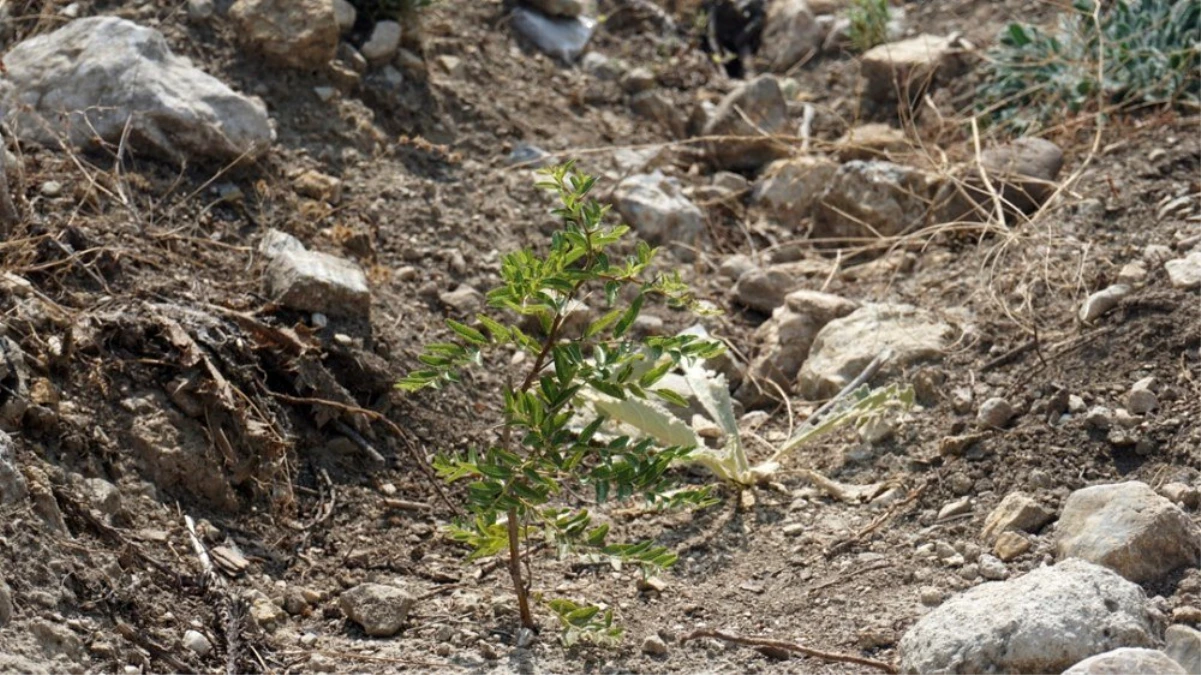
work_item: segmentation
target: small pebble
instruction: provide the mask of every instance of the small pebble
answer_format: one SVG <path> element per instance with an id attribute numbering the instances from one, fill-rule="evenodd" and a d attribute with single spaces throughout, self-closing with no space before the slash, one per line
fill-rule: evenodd
<path id="1" fill-rule="evenodd" d="M 1172 612 L 1172 621 L 1182 623 L 1201 624 L 1201 609 L 1194 606 L 1184 605 L 1175 608 Z"/>
<path id="2" fill-rule="evenodd" d="M 63 187 L 60 182 L 51 180 L 43 183 L 40 188 L 40 192 L 42 196 L 53 199 L 62 195 Z"/>
<path id="3" fill-rule="evenodd" d="M 626 73 L 621 79 L 621 86 L 628 94 L 635 94 L 652 89 L 656 86 L 656 80 L 654 74 L 646 68 L 638 67 Z"/>
<path id="4" fill-rule="evenodd" d="M 876 627 L 863 627 L 858 631 L 857 642 L 858 646 L 865 651 L 869 651 L 890 646 L 896 642 L 895 636 L 889 630 Z"/>
<path id="5" fill-rule="evenodd" d="M 1154 377 L 1147 377 L 1139 380 L 1133 385 L 1127 397 L 1127 409 L 1132 413 L 1138 415 L 1145 415 L 1158 407 L 1158 398 L 1152 389 L 1154 382 Z"/>
<path id="6" fill-rule="evenodd" d="M 1095 406 L 1089 410 L 1085 417 L 1085 426 L 1089 428 L 1104 431 L 1109 429 L 1113 423 L 1113 414 L 1111 410 L 1103 406 Z"/>
<path id="7" fill-rule="evenodd" d="M 638 591 L 645 593 L 653 592 L 660 593 L 666 590 L 667 584 L 661 577 L 650 577 L 648 578 L 640 578 L 636 585 Z"/>
<path id="8" fill-rule="evenodd" d="M 335 20 L 341 32 L 346 33 L 352 29 L 357 19 L 357 9 L 347 0 L 333 0 L 333 7 Z"/>
<path id="9" fill-rule="evenodd" d="M 944 541 L 939 541 L 934 544 L 934 552 L 937 557 L 944 560 L 952 557 L 958 555 L 958 552 L 948 543 Z"/>
<path id="10" fill-rule="evenodd" d="M 956 472 L 947 478 L 947 485 L 951 492 L 956 495 L 964 495 L 971 491 L 975 481 L 965 474 L 960 472 Z"/>
<path id="11" fill-rule="evenodd" d="M 964 558 L 966 562 L 972 563 L 977 561 L 983 552 L 981 546 L 971 541 L 962 541 L 956 543 L 955 548 Z"/>
<path id="12" fill-rule="evenodd" d="M 923 586 L 920 591 L 920 602 L 925 606 L 932 607 L 940 605 L 944 599 L 944 593 L 936 587 L 928 586 Z"/>
<path id="13" fill-rule="evenodd" d="M 530 628 L 523 627 L 518 630 L 516 643 L 516 647 L 520 649 L 527 647 L 534 642 L 535 634 Z"/>
<path id="14" fill-rule="evenodd" d="M 981 404 L 977 417 L 981 425 L 988 428 L 1001 429 L 1008 425 L 1014 414 L 1013 408 L 1005 399 L 998 397 L 993 397 Z"/>
<path id="15" fill-rule="evenodd" d="M 1124 408 L 1117 408 L 1114 412 L 1113 417 L 1113 421 L 1122 428 L 1131 429 L 1138 426 L 1141 422 L 1140 418 L 1134 415 Z"/>
<path id="16" fill-rule="evenodd" d="M 975 581 L 980 575 L 979 565 L 975 564 L 967 564 L 962 567 L 959 572 L 960 577 L 967 581 Z"/>
<path id="17" fill-rule="evenodd" d="M 1146 268 L 1141 262 L 1133 262 L 1125 265 L 1121 268 L 1118 274 L 1117 279 L 1120 284 L 1131 286 L 1138 286 L 1145 282 L 1148 275 Z"/>
<path id="18" fill-rule="evenodd" d="M 745 273 L 755 268 L 756 266 L 753 260 L 748 256 L 741 254 L 736 254 L 724 259 L 719 268 L 718 273 L 725 278 L 732 280 L 736 280 Z"/>
<path id="19" fill-rule="evenodd" d="M 971 409 L 973 398 L 973 394 L 971 389 L 966 387 L 957 387 L 952 390 L 951 399 L 952 397 L 952 407 L 955 413 L 960 414 L 967 414 Z"/>
<path id="20" fill-rule="evenodd" d="M 499 660 L 500 655 L 492 644 L 488 642 L 481 641 L 479 644 L 478 649 L 481 656 L 485 659 L 490 661 Z"/>
<path id="21" fill-rule="evenodd" d="M 1157 268 L 1174 257 L 1174 253 L 1170 247 L 1158 244 L 1152 244 L 1146 246 L 1143 251 L 1142 256 L 1143 261 L 1152 268 Z"/>
<path id="22" fill-rule="evenodd" d="M 194 630 L 189 630 L 184 633 L 182 641 L 185 647 L 198 655 L 203 657 L 211 652 L 213 647 L 211 643 L 206 636 L 199 632 Z"/>
<path id="23" fill-rule="evenodd" d="M 188 0 L 187 5 L 187 14 L 189 19 L 193 21 L 199 22 L 207 20 L 213 16 L 215 9 L 213 0 Z"/>
<path id="24" fill-rule="evenodd" d="M 937 516 L 938 520 L 943 520 L 972 512 L 970 499 L 964 498 L 947 504 L 942 507 Z"/>
<path id="25" fill-rule="evenodd" d="M 1084 400 L 1082 397 L 1073 394 L 1068 397 L 1068 411 L 1074 414 L 1082 412 L 1087 408 Z"/>
<path id="26" fill-rule="evenodd" d="M 315 633 L 307 632 L 300 636 L 298 641 L 301 646 L 307 648 L 312 648 L 317 643 L 318 637 Z"/>
<path id="27" fill-rule="evenodd" d="M 435 654 L 442 657 L 446 657 L 450 656 L 453 652 L 453 646 L 447 643 L 439 643 L 435 648 Z"/>
<path id="28" fill-rule="evenodd" d="M 1009 574 L 1008 570 L 1003 562 L 998 558 L 988 554 L 984 554 L 980 556 L 978 566 L 980 575 L 985 579 L 994 581 L 1006 579 Z"/>
<path id="29" fill-rule="evenodd" d="M 1190 509 L 1194 509 L 1201 505 L 1201 493 L 1193 486 L 1178 482 L 1174 482 L 1163 485 L 1160 489 L 1160 493 L 1166 498 L 1173 502 Z"/>
<path id="30" fill-rule="evenodd" d="M 668 654 L 668 647 L 664 640 L 657 635 L 649 635 L 643 640 L 641 650 L 646 654 L 654 656 L 662 656 Z"/>
<path id="31" fill-rule="evenodd" d="M 1031 548 L 1031 542 L 1024 536 L 1016 532 L 1010 531 L 1006 531 L 999 535 L 993 547 L 993 552 L 1001 561 L 1008 562 L 1013 560 L 1027 551 Z"/>
<path id="32" fill-rule="evenodd" d="M 1122 284 L 1114 284 L 1089 296 L 1081 307 L 1079 314 L 1080 320 L 1085 323 L 1091 323 L 1116 307 L 1122 298 L 1129 294 L 1131 290 L 1129 286 Z"/>

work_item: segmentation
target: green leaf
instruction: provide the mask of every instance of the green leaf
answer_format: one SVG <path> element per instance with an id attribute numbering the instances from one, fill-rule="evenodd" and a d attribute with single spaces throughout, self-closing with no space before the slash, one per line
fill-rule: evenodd
<path id="1" fill-rule="evenodd" d="M 590 386 L 603 393 L 616 399 L 623 400 L 627 398 L 623 389 L 619 386 L 602 380 L 594 379 L 589 382 Z"/>
<path id="2" fill-rule="evenodd" d="M 503 325 L 486 315 L 480 314 L 476 318 L 492 336 L 494 341 L 503 342 L 508 341 L 510 337 L 510 331 Z"/>
<path id="3" fill-rule="evenodd" d="M 672 369 L 675 364 L 671 359 L 662 359 L 660 363 L 641 375 L 638 380 L 638 384 L 643 387 L 651 387 L 660 380 Z"/>
<path id="4" fill-rule="evenodd" d="M 584 333 L 584 338 L 591 338 L 605 330 L 622 315 L 622 310 L 618 309 L 614 309 L 604 315 L 595 321 L 589 324 Z"/>
<path id="5" fill-rule="evenodd" d="M 609 524 L 602 524 L 587 534 L 586 542 L 589 546 L 600 547 L 604 545 L 609 529 Z"/>
<path id="6" fill-rule="evenodd" d="M 489 343 L 484 334 L 473 328 L 448 318 L 446 322 L 451 329 L 472 344 L 483 345 Z"/>
<path id="7" fill-rule="evenodd" d="M 600 612 L 600 608 L 595 606 L 586 606 L 575 610 L 566 615 L 566 621 L 575 625 L 584 625 Z"/>
<path id="8" fill-rule="evenodd" d="M 672 404 L 677 406 L 686 408 L 690 406 L 689 401 L 678 393 L 672 390 L 664 388 L 651 390 L 655 395 Z"/>
<path id="9" fill-rule="evenodd" d="M 613 333 L 616 338 L 622 337 L 633 323 L 638 316 L 641 310 L 645 296 L 640 293 L 633 301 L 616 325 Z"/>

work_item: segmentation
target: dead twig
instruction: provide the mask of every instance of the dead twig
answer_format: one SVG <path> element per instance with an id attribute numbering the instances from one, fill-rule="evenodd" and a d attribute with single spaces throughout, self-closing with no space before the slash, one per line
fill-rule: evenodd
<path id="1" fill-rule="evenodd" d="M 216 573 L 211 557 L 196 532 L 195 523 L 191 516 L 185 515 L 184 519 L 187 532 L 194 551 L 201 563 L 205 592 L 215 601 L 217 613 L 221 618 L 221 628 L 226 641 L 226 675 L 237 675 L 241 640 L 241 625 L 237 602 L 230 594 L 224 578 Z"/>
<path id="2" fill-rule="evenodd" d="M 1038 340 L 1033 338 L 1020 345 L 1002 354 L 986 363 L 981 367 L 979 372 L 984 373 L 1009 364 L 1016 360 L 1021 356 L 1028 352 L 1037 348 L 1038 344 Z"/>
<path id="3" fill-rule="evenodd" d="M 339 420 L 334 420 L 334 426 L 337 431 L 342 434 L 350 440 L 366 454 L 372 461 L 378 465 L 382 465 L 386 464 L 386 460 L 366 439 L 347 424 Z"/>
<path id="4" fill-rule="evenodd" d="M 886 560 L 881 562 L 865 566 L 837 576 L 836 578 L 819 584 L 808 589 L 808 594 L 812 595 L 814 592 L 840 584 L 867 573 L 890 567 L 894 564 Z"/>
<path id="5" fill-rule="evenodd" d="M 430 506 L 428 503 L 411 501 L 402 499 L 390 498 L 385 498 L 382 502 L 385 507 L 388 508 L 409 511 L 424 511 L 429 510 Z"/>
<path id="6" fill-rule="evenodd" d="M 785 652 L 793 652 L 801 655 L 833 662 L 851 663 L 874 668 L 887 673 L 898 673 L 897 668 L 891 664 L 873 659 L 851 655 L 814 649 L 790 642 L 765 638 L 741 636 L 721 630 L 699 629 L 683 637 L 680 642 L 684 643 L 701 638 L 710 638 L 747 646 L 762 647 Z"/>
<path id="7" fill-rule="evenodd" d="M 824 556 L 829 559 L 846 550 L 856 543 L 861 541 L 867 536 L 876 531 L 902 511 L 918 500 L 931 483 L 927 481 L 913 491 L 902 501 L 896 504 L 890 509 L 853 535 L 832 545 L 824 552 Z"/>

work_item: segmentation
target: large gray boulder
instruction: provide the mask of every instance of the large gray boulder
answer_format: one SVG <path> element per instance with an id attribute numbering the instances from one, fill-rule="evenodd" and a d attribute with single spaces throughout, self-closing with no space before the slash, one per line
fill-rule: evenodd
<path id="1" fill-rule="evenodd" d="M 958 57 L 958 49 L 954 38 L 923 34 L 917 36 L 876 46 L 863 53 L 860 59 L 860 69 L 862 80 L 862 95 L 866 102 L 878 104 L 896 101 L 917 101 L 928 88 L 946 81 L 963 66 Z"/>
<path id="2" fill-rule="evenodd" d="M 803 224 L 811 216 L 813 208 L 829 184 L 840 166 L 830 158 L 815 156 L 801 156 L 776 161 L 769 165 L 756 183 L 752 195 L 752 202 L 763 209 L 772 220 L 788 230 L 798 232 L 803 231 Z"/>
<path id="3" fill-rule="evenodd" d="M 985 150 L 980 154 L 979 163 L 972 162 L 959 167 L 956 172 L 956 179 L 943 184 L 935 198 L 933 220 L 940 223 L 964 221 L 969 222 L 986 221 L 996 214 L 996 197 L 1000 198 L 1003 209 L 1010 217 L 1033 212 L 1049 199 L 1057 188 L 1056 180 L 1064 163 L 1064 152 L 1054 143 L 1040 138 L 1028 137 Z M 981 172 L 988 176 L 989 184 L 985 185 Z"/>
<path id="4" fill-rule="evenodd" d="M 306 70 L 324 68 L 336 56 L 341 30 L 338 16 L 345 11 L 336 10 L 332 0 L 236 0 L 230 8 L 228 15 L 236 28 L 238 38 L 246 47 L 263 56 L 272 63 L 291 68 Z"/>
<path id="5" fill-rule="evenodd" d="M 788 120 L 787 105 L 777 79 L 770 75 L 763 75 L 741 85 L 724 97 L 702 130 L 703 136 L 716 137 L 705 144 L 709 159 L 716 168 L 737 171 L 753 171 L 772 161 L 790 155 L 790 146 L 781 139 L 773 138 L 773 134 L 784 133 Z"/>
<path id="6" fill-rule="evenodd" d="M 761 41 L 762 45 L 758 55 L 766 61 L 771 72 L 784 73 L 803 59 L 821 50 L 825 35 L 813 12 L 805 0 L 773 0 L 767 9 Z"/>
<path id="7" fill-rule="evenodd" d="M 917 168 L 881 161 L 866 161 L 854 160 L 845 163 L 834 173 L 815 205 L 812 237 L 816 239 L 853 242 L 879 237 L 890 237 L 921 228 L 925 225 L 930 206 L 939 183 L 938 177 Z"/>
<path id="8" fill-rule="evenodd" d="M 704 213 L 685 195 L 676 181 L 656 171 L 649 174 L 640 174 L 627 177 L 618 184 L 614 192 L 613 199 L 615 208 L 641 238 L 652 244 L 669 246 L 678 256 L 689 260 L 695 258 L 695 247 L 699 244 L 705 233 Z"/>
<path id="9" fill-rule="evenodd" d="M 129 124 L 128 149 L 182 162 L 205 158 L 223 161 L 257 157 L 267 150 L 274 138 L 265 106 L 260 100 L 239 94 L 217 79 L 192 66 L 188 60 L 172 53 L 160 32 L 120 18 L 102 16 L 76 20 L 57 30 L 19 43 L 3 57 L 9 74 L 0 84 L 0 110 L 19 138 L 57 147 L 62 142 L 84 149 L 103 143 L 117 145 Z"/>
<path id="10" fill-rule="evenodd" d="M 548 17 L 534 10 L 519 6 L 514 8 L 510 16 L 510 22 L 514 29 L 532 42 L 539 50 L 566 64 L 574 63 L 581 55 L 591 39 L 597 24 L 596 20 L 585 16 L 559 17 Z"/>
<path id="11" fill-rule="evenodd" d="M 1151 647 L 1156 643 L 1153 623 L 1142 588 L 1103 567 L 1079 560 L 1068 560 L 1051 567 L 1040 568 L 1010 581 L 985 583 L 955 597 L 930 612 L 906 632 L 899 644 L 902 673 L 1058 673 L 1090 656 L 1122 647 Z"/>
<path id="12" fill-rule="evenodd" d="M 1108 567 L 1130 580 L 1138 583 L 1158 581 L 1175 570 L 1185 566 L 1196 566 L 1201 560 L 1201 533 L 1187 514 L 1169 500 L 1159 495 L 1145 483 L 1133 481 L 1114 484 L 1092 486 L 1075 491 L 1067 499 L 1057 525 L 1057 545 L 1060 558 L 1077 557 Z"/>
<path id="13" fill-rule="evenodd" d="M 799 374 L 799 394 L 811 400 L 828 398 L 836 394 L 882 352 L 888 350 L 892 355 L 881 372 L 886 373 L 919 361 L 937 359 L 949 345 L 953 329 L 929 312 L 910 305 L 870 303 L 863 306 L 846 316 L 832 320 L 823 327 L 814 340 L 807 359 Z"/>
<path id="14" fill-rule="evenodd" d="M 858 306 L 855 302 L 831 294 L 807 290 L 798 290 L 786 295 L 784 304 L 774 310 L 771 318 L 756 330 L 755 337 L 758 344 L 756 355 L 750 367 L 748 380 L 737 391 L 736 397 L 747 407 L 756 407 L 771 402 L 778 393 L 774 387 L 764 386 L 765 382 L 772 382 L 786 392 L 790 391 L 818 333 L 830 321 L 851 314 Z"/>
<path id="15" fill-rule="evenodd" d="M 290 308 L 311 312 L 318 312 L 333 316 L 366 317 L 370 312 L 371 297 L 365 273 L 352 261 L 325 253 L 305 250 L 286 250 L 272 260 L 265 273 L 265 283 L 268 296 L 273 300 Z"/>

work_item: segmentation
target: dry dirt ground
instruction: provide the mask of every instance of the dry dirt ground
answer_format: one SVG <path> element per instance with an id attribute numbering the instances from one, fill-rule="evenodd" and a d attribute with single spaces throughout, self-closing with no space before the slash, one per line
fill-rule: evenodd
<path id="1" fill-rule="evenodd" d="M 742 351 L 762 317 L 731 306 L 717 267 L 728 254 L 788 255 L 822 265 L 808 285 L 860 301 L 905 301 L 942 312 L 963 329 L 960 341 L 924 375 L 945 378 L 890 442 L 867 448 L 847 432 L 803 449 L 784 468 L 812 468 L 845 483 L 892 482 L 912 497 L 886 508 L 835 502 L 787 472 L 747 510 L 730 499 L 700 512 L 665 514 L 606 513 L 620 535 L 653 538 L 681 552 L 662 592 L 640 592 L 637 572 L 540 561 L 535 584 L 550 592 L 601 600 L 616 608 L 628 634 L 620 648 L 562 648 L 549 627 L 528 649 L 513 646 L 517 624 L 504 572 L 462 563 L 463 551 L 439 533 L 451 515 L 417 462 L 491 437 L 506 362 L 472 377 L 464 387 L 406 397 L 390 390 L 424 343 L 446 335 L 441 294 L 465 283 L 484 290 L 496 283 L 501 253 L 542 243 L 553 226 L 549 197 L 532 188 L 532 172 L 504 161 L 518 144 L 535 144 L 602 176 L 601 197 L 623 175 L 615 154 L 665 142 L 653 163 L 693 185 L 710 173 L 690 147 L 630 111 L 621 89 L 552 62 L 512 34 L 497 1 L 442 0 L 424 12 L 420 43 L 429 73 L 393 91 L 367 77 L 356 93 L 324 102 L 312 91 L 325 76 L 263 68 L 242 55 L 224 21 L 189 24 L 180 2 L 82 1 L 81 15 L 113 13 L 160 27 L 176 50 L 236 88 L 264 97 L 279 128 L 278 146 L 261 162 L 227 171 L 209 167 L 173 168 L 134 157 L 116 171 L 111 156 L 77 156 L 22 146 L 19 185 L 29 224 L 0 246 L 6 279 L 0 289 L 5 335 L 25 353 L 27 382 L 4 376 L 6 406 L 22 386 L 29 403 L 11 430 L 16 462 L 29 478 L 31 499 L 0 509 L 0 574 L 12 589 L 16 620 L 0 630 L 0 651 L 51 670 L 75 672 L 222 672 L 232 650 L 238 672 L 862 672 L 858 666 L 809 659 L 779 661 L 750 649 L 677 639 L 697 627 L 722 628 L 890 662 L 901 633 L 922 614 L 921 588 L 955 592 L 981 582 L 914 553 L 920 543 L 977 543 L 983 518 L 1010 491 L 1022 489 L 1054 507 L 1074 488 L 1119 477 L 1201 483 L 1201 303 L 1196 292 L 1173 290 L 1160 269 L 1100 324 L 1085 327 L 1075 319 L 1079 303 L 1152 245 L 1195 234 L 1201 155 L 1197 118 L 1161 112 L 1110 121 L 1096 145 L 1093 120 L 1076 120 L 1049 135 L 1066 150 L 1065 176 L 1084 170 L 1055 206 L 1007 235 L 934 234 L 870 259 L 838 262 L 739 202 L 708 205 L 713 246 L 680 270 L 701 295 L 725 309 L 708 327 Z M 270 305 L 261 294 L 258 239 L 270 226 L 295 234 L 310 247 L 357 259 L 370 272 L 373 296 L 371 324 L 313 326 L 309 317 Z M 651 67 L 681 106 L 732 88 L 694 49 L 662 46 L 636 25 L 599 31 L 592 48 Z M 1117 406 L 1133 382 L 1151 374 L 1165 384 L 1162 409 L 1134 432 L 1142 442 L 1118 446 L 1077 419 L 1048 423 L 1048 405 L 1063 390 L 1093 404 Z M 962 1 L 906 4 L 918 32 L 958 31 L 986 46 L 1006 20 L 1050 16 L 1046 3 Z M 858 118 L 853 57 L 819 58 L 796 72 L 803 100 L 817 107 L 816 139 L 833 140 Z M 369 639 L 337 609 L 341 590 L 372 579 L 397 580 L 419 598 L 406 630 L 396 638 Z M 970 139 L 953 119 L 970 92 L 970 78 L 935 97 L 946 118 L 924 113 L 917 133 L 953 158 L 970 153 Z M 986 435 L 964 454 L 940 454 L 940 439 L 972 430 L 976 402 L 1003 395 L 1020 411 L 1011 429 Z M 203 586 L 183 517 L 194 517 L 207 544 L 239 551 L 248 565 L 213 588 Z M 342 178 L 345 194 L 335 207 L 296 195 L 291 176 L 308 167 Z M 1201 572 L 1194 570 L 1157 589 L 1164 610 L 1201 603 Z M 774 409 L 759 435 L 777 444 L 813 405 L 796 400 Z M 288 609 L 257 624 L 223 599 L 253 589 Z M 52 28 L 59 3 L 16 2 L 19 36 Z M 1033 548 L 1009 565 L 1013 575 L 1052 557 L 1048 537 L 1035 537 Z M 217 647 L 203 659 L 180 646 L 187 629 L 203 632 Z M 1157 218 L 1163 197 L 1193 194 L 1192 210 Z M 642 638 L 658 632 L 669 645 L 665 657 L 641 653 Z M 91 477 L 118 486 L 101 515 Z M 938 509 L 967 496 L 968 514 L 939 521 Z M 654 306 L 669 329 L 688 327 L 695 319 Z M 351 438 L 364 437 L 387 461 L 373 463 Z M 975 403 L 957 413 L 952 393 L 969 390 Z M 47 180 L 65 186 L 61 198 L 43 197 Z M 997 357 L 1030 342 L 1035 346 L 997 365 Z M 215 470 L 194 457 L 216 455 Z"/>

